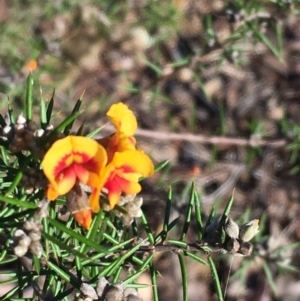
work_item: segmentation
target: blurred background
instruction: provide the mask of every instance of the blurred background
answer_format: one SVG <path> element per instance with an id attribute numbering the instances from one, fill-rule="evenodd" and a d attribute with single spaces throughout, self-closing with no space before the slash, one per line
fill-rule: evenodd
<path id="1" fill-rule="evenodd" d="M 137 116 L 139 127 L 137 134 L 138 145 L 151 155 L 156 164 L 169 160 L 165 168 L 143 184 L 144 210 L 154 231 L 159 231 L 163 220 L 168 188 L 172 185 L 176 198 L 172 208 L 171 218 L 183 215 L 187 205 L 186 187 L 193 179 L 202 198 L 202 207 L 204 221 L 214 205 L 220 213 L 235 188 L 235 200 L 232 216 L 238 223 L 259 217 L 261 228 L 252 256 L 245 258 L 222 255 L 215 259 L 224 290 L 229 277 L 226 300 L 275 300 L 300 301 L 300 184 L 300 162 L 298 154 L 300 147 L 300 7 L 299 0 L 238 0 L 232 1 L 210 0 L 129 0 L 125 1 L 99 0 L 55 0 L 51 1 L 25 0 L 0 0 L 0 113 L 6 113 L 8 98 L 16 113 L 23 107 L 27 74 L 32 71 L 35 83 L 34 96 L 38 105 L 40 96 L 49 101 L 54 89 L 57 118 L 52 122 L 57 123 L 70 113 L 78 98 L 83 94 L 83 112 L 77 123 L 85 122 L 86 133 L 107 123 L 105 112 L 112 103 L 123 101 Z M 155 265 L 161 275 L 158 280 L 160 300 L 181 301 L 181 276 L 177 258 L 170 253 L 156 255 Z M 191 261 L 188 271 L 189 300 L 217 300 L 209 269 Z M 144 301 L 151 300 L 151 294 L 140 291 Z M 197 236 L 191 231 L 187 239 L 194 242 Z M 105 134 L 113 129 L 104 128 Z M 146 273 L 142 281 L 148 282 Z M 39 115 L 37 104 L 35 114 Z"/>

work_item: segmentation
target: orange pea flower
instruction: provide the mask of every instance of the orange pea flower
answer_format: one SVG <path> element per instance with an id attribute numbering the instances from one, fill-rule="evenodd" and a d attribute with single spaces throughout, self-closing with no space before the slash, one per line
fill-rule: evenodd
<path id="1" fill-rule="evenodd" d="M 138 182 L 141 177 L 148 177 L 152 175 L 154 171 L 154 167 L 151 160 L 143 151 L 139 150 L 127 150 L 123 152 L 116 152 L 112 160 L 106 167 L 103 171 L 101 178 L 101 183 L 100 187 L 105 188 L 108 194 L 108 198 L 110 206 L 112 210 L 118 202 L 122 192 L 126 194 L 136 194 L 141 191 L 141 187 Z M 98 208 L 92 208 L 94 210 Z"/>
<path id="2" fill-rule="evenodd" d="M 122 152 L 126 150 L 135 150 L 135 146 L 136 142 L 135 138 L 132 136 L 135 132 L 137 128 L 137 122 L 136 118 L 133 113 L 124 103 L 118 103 L 111 106 L 111 107 L 107 113 L 107 115 L 110 120 L 116 128 L 116 133 L 113 134 L 109 139 L 107 147 L 108 162 L 110 162 L 116 152 Z"/>
<path id="3" fill-rule="evenodd" d="M 107 162 L 107 157 L 105 149 L 94 140 L 86 137 L 74 136 L 69 136 L 56 141 L 46 153 L 42 162 L 42 167 L 44 172 L 50 183 L 47 190 L 47 198 L 50 200 L 55 200 L 59 195 L 63 195 L 69 192 L 74 187 L 77 182 L 80 182 L 91 187 L 93 189 L 89 199 L 90 207 L 95 206 L 94 203 L 98 203 L 100 190 L 99 191 L 100 174 Z"/>

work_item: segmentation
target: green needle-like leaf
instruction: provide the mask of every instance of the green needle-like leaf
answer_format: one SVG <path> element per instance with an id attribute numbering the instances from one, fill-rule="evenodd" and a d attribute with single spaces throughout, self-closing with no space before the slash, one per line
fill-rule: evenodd
<path id="1" fill-rule="evenodd" d="M 60 133 L 71 123 L 81 114 L 77 112 L 77 113 L 72 114 L 68 117 L 62 122 L 47 136 L 43 142 L 44 144 L 52 140 L 56 135 Z"/>
<path id="2" fill-rule="evenodd" d="M 233 206 L 234 196 L 234 190 L 224 210 L 220 223 L 223 224 L 229 215 L 231 210 L 232 204 Z"/>
<path id="3" fill-rule="evenodd" d="M 169 220 L 171 209 L 172 190 L 171 186 L 169 189 L 167 203 L 166 202 L 165 214 L 163 228 L 162 234 L 161 236 L 163 242 L 166 239 L 168 231 Z"/>
<path id="4" fill-rule="evenodd" d="M 179 222 L 179 217 L 178 217 L 172 221 L 168 226 L 167 231 L 168 233 L 176 224 L 177 226 L 178 220 Z M 155 238 L 155 244 L 162 240 L 162 237 L 164 234 L 165 233 L 163 229 Z"/>
<path id="5" fill-rule="evenodd" d="M 11 103 L 9 99 L 8 100 L 8 114 L 10 121 L 10 123 L 14 124 L 15 122 L 15 118 L 12 106 L 11 107 Z"/>
<path id="6" fill-rule="evenodd" d="M 50 235 L 44 231 L 43 230 L 43 235 L 46 239 L 50 241 L 57 246 L 62 250 L 64 250 L 68 252 L 73 255 L 74 255 L 83 259 L 83 258 L 87 258 L 86 255 L 81 252 L 76 250 L 76 249 L 71 247 L 65 243 L 59 240 L 53 236 Z"/>
<path id="7" fill-rule="evenodd" d="M 33 82 L 33 78 L 31 73 L 30 72 L 27 78 L 27 82 L 26 99 L 25 106 L 26 117 L 27 121 L 28 121 L 32 120 L 32 116 L 33 102 L 32 92 Z"/>
<path id="8" fill-rule="evenodd" d="M 37 207 L 37 205 L 33 203 L 31 203 L 27 201 L 23 201 L 18 199 L 12 198 L 7 197 L 3 195 L 0 195 L 0 201 L 2 201 L 10 204 L 15 205 L 19 207 L 34 209 L 38 208 Z"/>
<path id="9" fill-rule="evenodd" d="M 218 298 L 219 301 L 224 301 L 223 295 L 222 293 L 221 284 L 218 275 L 213 259 L 212 260 L 211 256 L 208 256 L 208 263 L 209 263 L 213 278 L 217 294 Z"/>
<path id="10" fill-rule="evenodd" d="M 185 218 L 185 220 L 183 228 L 181 235 L 181 239 L 182 241 L 185 237 L 187 233 L 190 223 L 191 219 L 191 215 L 193 207 L 195 201 L 195 197 L 194 193 L 195 189 L 194 183 L 193 182 L 190 188 L 189 201 L 187 210 Z"/>
<path id="11" fill-rule="evenodd" d="M 54 103 L 55 90 L 54 89 L 50 100 L 47 106 L 46 117 L 46 124 L 50 124 L 51 119 L 52 115 L 52 114 Z"/>
<path id="12" fill-rule="evenodd" d="M 149 265 L 150 269 L 150 275 L 152 284 L 153 298 L 154 301 L 159 301 L 158 295 L 157 282 L 156 275 L 156 271 L 154 267 L 154 266 L 152 261 Z"/>
<path id="13" fill-rule="evenodd" d="M 277 295 L 277 290 L 275 281 L 270 268 L 268 264 L 265 260 L 262 261 L 263 267 L 264 272 L 266 276 L 266 277 L 271 289 L 275 296 Z"/>
<path id="14" fill-rule="evenodd" d="M 40 88 L 40 118 L 41 126 L 44 130 L 47 126 L 47 115 L 46 104 L 42 94 L 42 90 Z"/>
<path id="15" fill-rule="evenodd" d="M 153 259 L 154 254 L 152 254 L 148 256 L 148 257 L 139 268 L 135 273 L 123 281 L 123 282 L 125 285 L 130 283 L 134 281 L 136 279 L 144 272 L 148 265 Z"/>
<path id="16" fill-rule="evenodd" d="M 31 159 L 31 157 L 29 156 L 27 157 L 25 157 L 24 161 L 23 161 L 21 166 L 20 166 L 19 170 L 16 175 L 12 183 L 8 189 L 6 193 L 7 194 L 8 194 L 12 193 L 17 186 L 20 182 L 23 176 L 24 171 L 27 167 Z"/>
<path id="17" fill-rule="evenodd" d="M 74 291 L 74 287 L 73 287 L 69 289 L 64 291 L 57 295 L 53 298 L 51 298 L 51 301 L 58 301 L 65 300 L 64 298 L 68 296 Z"/>
<path id="18" fill-rule="evenodd" d="M 150 244 L 154 245 L 155 242 L 154 237 L 150 228 L 147 220 L 144 214 L 142 212 L 141 221 L 147 234 Z"/>
<path id="19" fill-rule="evenodd" d="M 74 281 L 74 277 L 75 278 L 71 273 L 68 273 L 55 263 L 51 261 L 47 261 L 47 264 L 51 270 L 52 270 L 60 277 L 64 280 L 69 283 L 71 283 L 75 286 L 78 287 L 78 283 Z"/>
<path id="20" fill-rule="evenodd" d="M 4 117 L 3 118 L 2 114 L 0 114 L 0 125 L 1 127 L 5 127 L 6 125 L 6 123 Z"/>
<path id="21" fill-rule="evenodd" d="M 59 222 L 53 219 L 49 218 L 49 222 L 56 228 L 61 231 L 68 234 L 69 235 L 74 239 L 76 239 L 92 248 L 93 248 L 98 252 L 103 253 L 107 253 L 107 250 L 103 247 L 92 241 L 68 228 Z"/>
<path id="22" fill-rule="evenodd" d="M 197 228 L 197 232 L 198 240 L 200 241 L 202 239 L 203 233 L 203 227 L 201 213 L 201 206 L 200 204 L 201 200 L 195 190 L 193 191 L 194 197 L 194 201 L 195 213 Z"/>
<path id="23" fill-rule="evenodd" d="M 153 172 L 157 172 L 161 170 L 166 166 L 168 165 L 170 161 L 169 160 L 165 160 L 167 161 L 164 161 L 160 163 L 155 166 L 155 171 Z"/>
<path id="24" fill-rule="evenodd" d="M 102 219 L 103 211 L 101 210 L 95 217 L 93 220 L 91 227 L 88 232 L 86 236 L 86 237 L 88 240 L 95 241 L 95 238 L 100 224 Z M 83 254 L 87 252 L 88 251 L 88 247 L 87 245 L 83 243 L 80 248 L 79 251 L 79 252 Z"/>
<path id="25" fill-rule="evenodd" d="M 207 265 L 208 263 L 203 259 L 202 259 L 196 255 L 190 252 L 186 251 L 185 250 L 183 254 L 188 257 L 202 264 Z"/>
<path id="26" fill-rule="evenodd" d="M 35 271 L 39 274 L 40 274 L 41 267 L 40 263 L 40 259 L 36 256 L 34 254 L 33 259 L 33 263 Z"/>
<path id="27" fill-rule="evenodd" d="M 75 114 L 79 114 L 79 110 L 81 106 L 82 102 L 82 100 L 83 94 L 77 101 L 72 111 L 71 116 Z M 64 134 L 67 135 L 69 134 L 72 127 L 75 119 L 67 125 L 64 130 Z"/>
<path id="28" fill-rule="evenodd" d="M 184 259 L 184 257 L 180 254 L 178 254 L 178 257 L 180 264 L 181 271 L 182 281 L 183 297 L 183 301 L 187 301 L 188 299 L 188 283 L 187 276 L 186 265 Z"/>

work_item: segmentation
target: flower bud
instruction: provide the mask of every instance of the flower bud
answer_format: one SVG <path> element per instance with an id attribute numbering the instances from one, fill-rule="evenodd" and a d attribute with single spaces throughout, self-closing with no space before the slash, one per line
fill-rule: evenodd
<path id="1" fill-rule="evenodd" d="M 31 240 L 37 242 L 35 241 L 40 241 L 41 239 L 41 232 L 37 231 L 31 231 L 28 235 L 31 239 Z"/>
<path id="2" fill-rule="evenodd" d="M 14 233 L 14 237 L 19 238 L 23 237 L 21 236 L 26 236 L 26 234 L 23 230 L 19 229 L 17 229 Z"/>
<path id="3" fill-rule="evenodd" d="M 228 217 L 225 223 L 225 226 L 224 226 L 226 234 L 231 238 L 236 239 L 239 237 L 239 228 L 237 224 L 229 217 Z"/>
<path id="4" fill-rule="evenodd" d="M 26 253 L 28 249 L 26 247 L 19 245 L 15 247 L 14 250 L 15 255 L 19 257 L 23 257 Z"/>
<path id="5" fill-rule="evenodd" d="M 39 258 L 42 256 L 43 248 L 40 242 L 38 241 L 33 241 L 30 246 L 30 248 L 31 252 Z"/>
<path id="6" fill-rule="evenodd" d="M 19 241 L 19 246 L 22 246 L 26 248 L 27 250 L 30 245 L 31 243 L 31 238 L 26 235 L 22 237 Z"/>
<path id="7" fill-rule="evenodd" d="M 8 125 L 6 125 L 3 129 L 3 134 L 5 135 L 9 134 L 12 129 L 12 127 Z"/>
<path id="8" fill-rule="evenodd" d="M 39 129 L 34 132 L 34 136 L 39 138 L 43 136 L 45 132 L 43 129 Z"/>
<path id="9" fill-rule="evenodd" d="M 26 119 L 23 114 L 22 112 L 21 115 L 20 113 L 17 119 L 17 124 L 20 125 L 24 125 L 26 123 Z"/>
<path id="10" fill-rule="evenodd" d="M 253 220 L 248 222 L 241 226 L 239 237 L 242 241 L 247 242 L 249 241 L 258 233 L 259 229 L 259 219 L 255 219 Z"/>

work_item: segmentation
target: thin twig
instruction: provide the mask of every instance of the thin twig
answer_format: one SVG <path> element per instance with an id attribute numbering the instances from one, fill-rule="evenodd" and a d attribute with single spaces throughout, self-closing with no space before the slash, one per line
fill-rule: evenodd
<path id="1" fill-rule="evenodd" d="M 182 141 L 197 142 L 215 145 L 229 145 L 246 146 L 253 147 L 266 146 L 276 148 L 281 148 L 286 146 L 288 142 L 284 139 L 270 140 L 265 139 L 261 139 L 256 136 L 254 136 L 249 139 L 243 138 L 239 138 L 220 136 L 207 136 L 199 134 L 181 133 L 174 133 L 158 131 L 154 131 L 142 129 L 138 129 L 135 134 L 135 136 L 167 141 Z M 110 125 L 106 125 L 101 131 L 101 133 L 113 132 L 115 131 L 114 127 Z"/>

